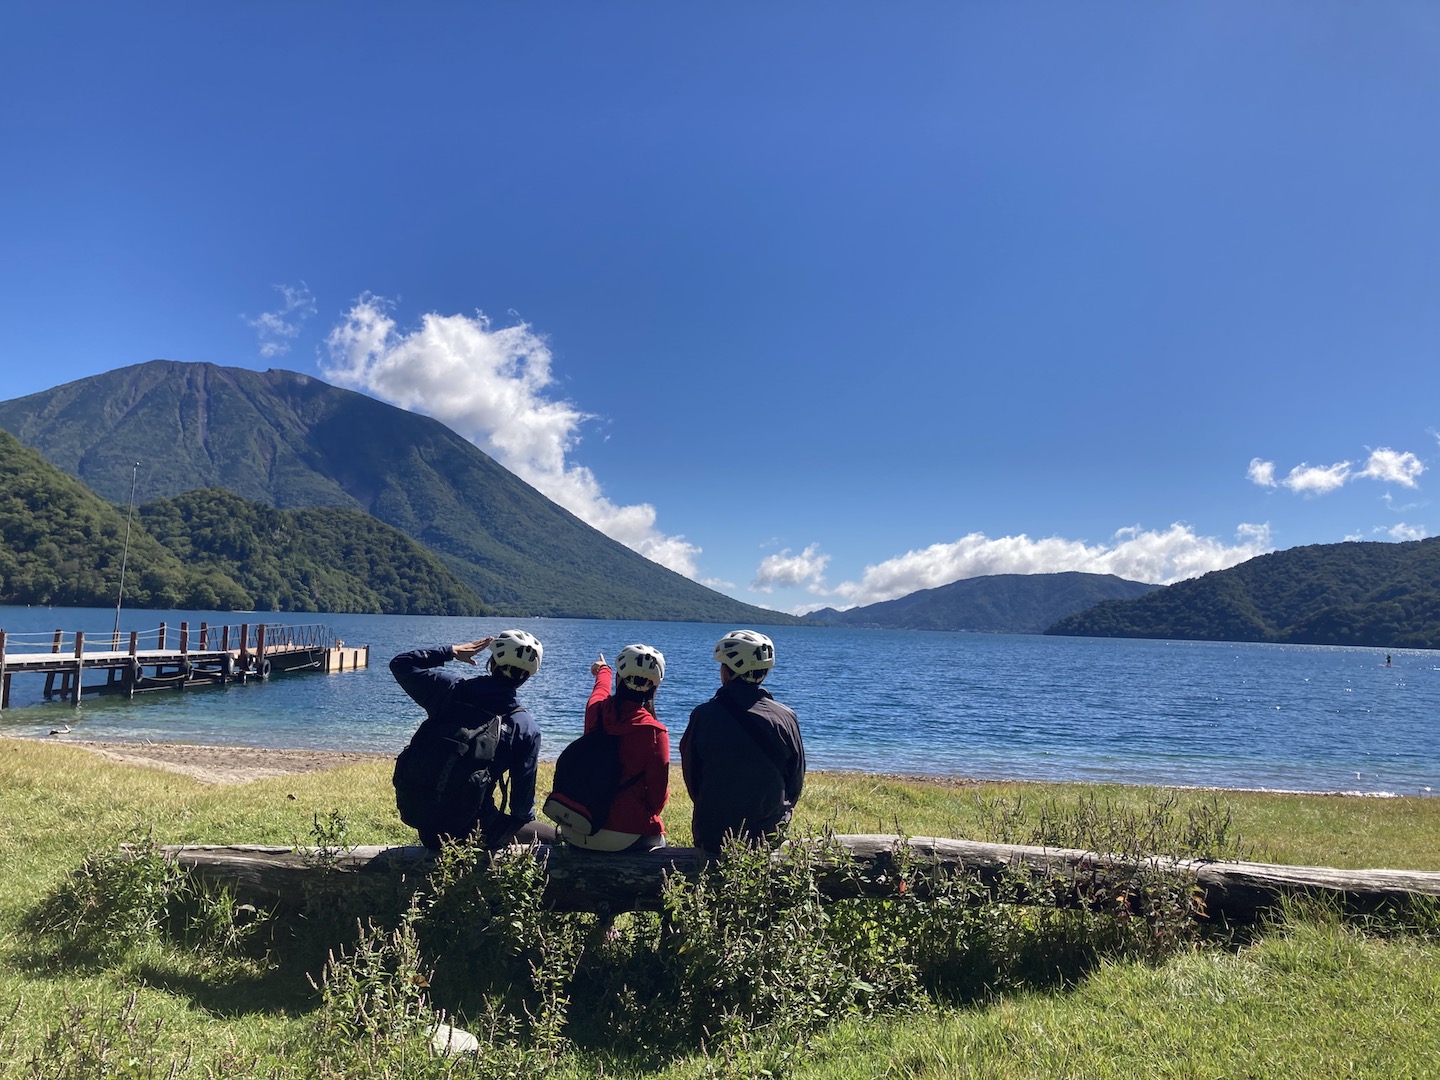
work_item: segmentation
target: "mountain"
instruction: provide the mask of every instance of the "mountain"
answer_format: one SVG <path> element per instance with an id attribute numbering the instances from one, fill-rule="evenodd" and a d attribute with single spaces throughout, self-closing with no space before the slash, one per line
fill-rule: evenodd
<path id="1" fill-rule="evenodd" d="M 140 506 L 138 522 L 183 563 L 231 578 L 248 594 L 246 609 L 404 614 L 478 615 L 488 613 L 479 598 L 431 552 L 406 535 L 361 511 L 341 508 L 283 510 L 247 500 L 222 489 L 204 489 Z"/>
<path id="2" fill-rule="evenodd" d="M 1237 566 L 1178 583 L 1132 601 L 1110 601 L 1058 621 L 1047 633 L 1066 635 L 1298 643 L 1384 647 L 1440 648 L 1440 537 L 1403 543 L 1355 542 L 1300 547 L 1260 556 Z"/>
<path id="3" fill-rule="evenodd" d="M 740 603 L 651 562 L 572 516 L 440 423 L 296 372 L 263 371 L 159 360 L 116 370 L 0 404 L 0 426 L 114 503 L 128 501 L 133 463 L 140 461 L 138 496 L 144 502 L 202 488 L 222 488 L 250 500 L 285 509 L 336 507 L 366 512 L 422 543 L 498 614 L 759 623 L 791 622 L 793 617 Z"/>
<path id="4" fill-rule="evenodd" d="M 250 607 L 247 596 L 235 581 L 209 568 L 186 565 L 140 528 L 127 528 L 127 515 L 54 466 L 6 432 L 0 430 L 0 603 L 111 607 L 117 603 L 124 562 L 125 603 L 134 607 L 226 609 Z"/>
<path id="5" fill-rule="evenodd" d="M 110 504 L 7 433 L 0 430 L 0 604 L 49 604 L 108 607 L 117 602 L 124 563 L 124 606 L 131 608 L 185 608 L 214 610 L 357 611 L 393 614 L 484 614 L 484 604 L 428 551 L 409 537 L 358 511 L 335 508 L 284 512 L 222 491 L 195 492 L 141 506 L 133 516 Z"/>
<path id="6" fill-rule="evenodd" d="M 1011 574 L 968 578 L 933 589 L 921 590 L 896 599 L 841 611 L 829 608 L 810 613 L 805 620 L 826 625 L 899 629 L 954 630 L 1012 633 L 1042 633 L 1059 619 L 1105 600 L 1136 597 L 1160 587 L 1108 575 L 1069 572 L 1049 574 Z"/>

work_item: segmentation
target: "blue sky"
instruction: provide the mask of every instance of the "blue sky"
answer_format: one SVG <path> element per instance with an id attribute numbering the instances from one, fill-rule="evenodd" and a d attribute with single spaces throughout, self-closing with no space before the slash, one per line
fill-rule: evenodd
<path id="1" fill-rule="evenodd" d="M 0 399 L 153 358 L 299 370 L 441 419 L 563 505 L 652 558 L 741 599 L 787 610 L 868 603 L 979 574 L 1084 570 L 1165 583 L 1295 545 L 1440 534 L 1433 488 L 1440 441 L 1440 8 L 1431 3 L 557 3 L 57 4 L 12 0 L 0 17 L 0 310 L 5 330 Z"/>

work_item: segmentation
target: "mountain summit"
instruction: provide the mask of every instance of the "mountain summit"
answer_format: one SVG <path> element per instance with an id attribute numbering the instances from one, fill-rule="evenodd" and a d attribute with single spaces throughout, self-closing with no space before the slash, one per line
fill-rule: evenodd
<path id="1" fill-rule="evenodd" d="M 795 621 L 787 615 L 744 604 L 653 563 L 570 514 L 439 422 L 298 373 L 157 360 L 111 371 L 0 404 L 0 425 L 111 502 L 128 502 L 134 463 L 138 461 L 137 502 L 172 496 L 198 488 L 219 488 L 278 508 L 339 507 L 363 510 L 427 546 L 491 607 L 506 615 L 770 623 Z"/>

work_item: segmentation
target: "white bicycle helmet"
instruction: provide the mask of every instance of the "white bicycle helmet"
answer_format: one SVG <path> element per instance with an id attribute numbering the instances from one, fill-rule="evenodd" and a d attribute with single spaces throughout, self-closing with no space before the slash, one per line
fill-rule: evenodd
<path id="1" fill-rule="evenodd" d="M 736 675 L 753 682 L 760 682 L 775 663 L 774 646 L 770 638 L 753 630 L 738 629 L 728 633 L 715 645 L 714 658 Z"/>
<path id="2" fill-rule="evenodd" d="M 616 660 L 616 674 L 623 683 L 633 689 L 643 691 L 658 687 L 663 680 L 665 671 L 664 655 L 658 650 L 645 644 L 631 644 L 622 649 Z"/>
<path id="3" fill-rule="evenodd" d="M 538 639 L 526 631 L 511 628 L 495 636 L 490 645 L 491 658 L 496 670 L 512 679 L 523 679 L 537 673 L 541 664 L 543 649 Z"/>

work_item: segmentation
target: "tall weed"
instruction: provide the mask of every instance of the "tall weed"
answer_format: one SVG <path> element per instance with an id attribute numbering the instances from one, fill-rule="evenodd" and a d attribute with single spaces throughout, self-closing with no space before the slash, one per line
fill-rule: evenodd
<path id="1" fill-rule="evenodd" d="M 181 942 L 204 961 L 213 962 L 242 954 L 264 924 L 264 915 L 253 908 L 237 906 L 227 890 L 202 885 L 159 851 L 151 829 L 120 848 L 89 853 L 69 875 L 28 913 L 24 925 L 45 942 L 60 961 L 85 968 L 113 963 L 138 946 L 168 936 Z"/>
<path id="2" fill-rule="evenodd" d="M 884 1006 L 911 1000 L 915 986 L 915 970 L 882 924 L 857 907 L 827 903 L 818 886 L 819 871 L 846 860 L 832 839 L 814 838 L 788 844 L 779 851 L 728 843 L 720 860 L 706 869 L 694 883 L 672 876 L 665 885 L 661 951 L 671 994 L 666 1012 L 678 1031 L 709 1042 L 746 1041 L 757 1031 L 769 1029 L 778 1043 L 789 1043 L 844 1016 L 871 1013 Z"/>

